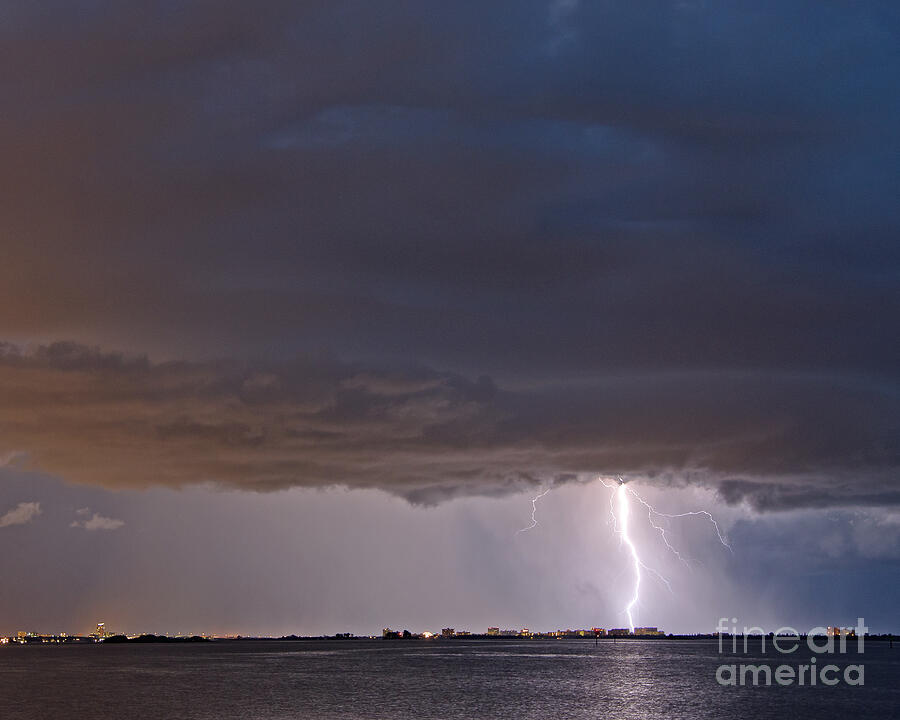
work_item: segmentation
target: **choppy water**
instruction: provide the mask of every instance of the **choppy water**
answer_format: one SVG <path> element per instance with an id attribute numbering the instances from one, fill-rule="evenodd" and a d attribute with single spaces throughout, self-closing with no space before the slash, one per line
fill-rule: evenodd
<path id="1" fill-rule="evenodd" d="M 733 659 L 719 655 L 716 641 L 660 641 L 602 642 L 595 647 L 592 641 L 500 641 L 366 641 L 213 643 L 200 645 L 36 646 L 0 648 L 0 718 L 6 720 L 127 718 L 131 720 L 270 720 L 292 718 L 315 720 L 457 718 L 468 720 L 582 718 L 667 718 L 696 720 L 706 718 L 900 718 L 900 642 L 891 651 L 886 643 L 868 643 L 864 655 L 837 656 L 835 664 L 864 663 L 865 686 L 767 687 L 721 687 L 714 678 L 718 665 L 733 662 L 783 662 L 782 655 L 753 653 Z M 809 652 L 793 661 L 808 662 Z"/>

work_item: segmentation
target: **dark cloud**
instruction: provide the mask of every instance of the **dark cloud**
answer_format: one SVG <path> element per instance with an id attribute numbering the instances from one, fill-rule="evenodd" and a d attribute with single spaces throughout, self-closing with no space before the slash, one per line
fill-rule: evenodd
<path id="1" fill-rule="evenodd" d="M 542 478 L 603 472 L 640 473 L 666 481 L 712 483 L 731 502 L 747 496 L 760 508 L 896 501 L 900 287 L 898 274 L 897 7 L 888 2 L 571 2 L 461 3 L 261 2 L 97 2 L 7 4 L 0 34 L 4 112 L 0 120 L 0 213 L 4 243 L 0 274 L 0 337 L 36 349 L 2 351 L 2 452 L 27 451 L 33 462 L 64 477 L 111 486 L 216 482 L 259 489 L 334 483 L 383 487 L 422 503 L 461 493 L 493 494 Z M 148 353 L 155 361 L 90 350 L 84 343 Z"/>
<path id="2" fill-rule="evenodd" d="M 900 404 L 896 395 L 849 378 L 783 374 L 675 374 L 615 376 L 572 384 L 511 390 L 498 387 L 486 376 L 473 383 L 459 375 L 422 369 L 387 371 L 318 358 L 258 367 L 231 363 L 155 362 L 63 343 L 23 352 L 7 347 L 0 363 L 0 390 L 5 398 L 0 421 L 5 453 L 27 453 L 32 466 L 78 482 L 111 487 L 181 486 L 206 482 L 250 490 L 336 485 L 379 488 L 425 505 L 459 495 L 498 495 L 549 482 L 560 483 L 612 474 L 647 477 L 658 484 L 696 482 L 717 488 L 727 502 L 747 501 L 762 510 L 809 506 L 898 504 L 900 495 L 896 472 L 900 464 Z"/>

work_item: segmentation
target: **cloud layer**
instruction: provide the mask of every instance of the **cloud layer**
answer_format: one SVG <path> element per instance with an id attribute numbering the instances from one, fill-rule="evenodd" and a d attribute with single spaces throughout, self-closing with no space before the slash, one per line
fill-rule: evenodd
<path id="1" fill-rule="evenodd" d="M 896 9 L 886 3 L 757 2 L 616 4 L 612 3 L 399 3 L 261 1 L 250 14 L 244 4 L 190 0 L 174 11 L 167 3 L 12 4 L 0 33 L 7 110 L 0 122 L 0 204 L 6 240 L 0 274 L 0 336 L 16 340 L 74 338 L 169 357 L 278 355 L 327 348 L 344 357 L 388 357 L 478 373 L 556 376 L 607 369 L 834 368 L 893 373 L 899 361 L 890 318 L 898 318 L 897 182 Z"/>
<path id="2" fill-rule="evenodd" d="M 0 337 L 9 341 L 0 360 L 0 453 L 27 452 L 32 464 L 68 479 L 112 487 L 216 482 L 246 489 L 335 484 L 385 488 L 418 503 L 463 493 L 494 494 L 535 482 L 600 473 L 642 474 L 661 482 L 713 484 L 731 503 L 747 498 L 758 507 L 898 503 L 900 264 L 897 8 L 892 2 L 847 3 L 816 0 L 615 3 L 605 2 L 291 2 L 111 2 L 8 2 L 0 32 L 4 112 L 0 122 L 0 211 L 5 250 L 0 268 Z M 93 346 L 152 356 L 138 360 Z"/>
<path id="3" fill-rule="evenodd" d="M 900 399 L 881 388 L 847 378 L 796 374 L 666 374 L 616 375 L 573 384 L 504 389 L 485 376 L 476 381 L 427 369 L 387 370 L 318 358 L 258 366 L 206 362 L 157 363 L 62 342 L 24 352 L 8 345 L 0 356 L 0 391 L 6 399 L 0 414 L 0 430 L 9 450 L 27 451 L 31 465 L 73 481 L 110 487 L 180 486 L 208 482 L 250 490 L 333 485 L 379 488 L 425 504 L 461 494 L 499 494 L 550 481 L 565 482 L 601 474 L 641 475 L 662 483 L 696 482 L 715 486 L 730 503 L 747 498 L 760 509 L 841 504 L 897 504 L 900 500 L 896 417 L 900 417 Z"/>

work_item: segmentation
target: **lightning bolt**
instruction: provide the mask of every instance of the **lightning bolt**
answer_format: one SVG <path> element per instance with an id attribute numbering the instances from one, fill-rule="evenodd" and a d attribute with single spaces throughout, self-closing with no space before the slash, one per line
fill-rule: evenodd
<path id="1" fill-rule="evenodd" d="M 713 526 L 721 544 L 733 553 L 733 549 L 727 540 L 714 517 L 707 511 L 703 510 L 674 514 L 662 513 L 654 508 L 635 491 L 628 486 L 627 491 L 648 509 L 648 519 L 651 526 L 655 529 L 659 531 L 666 547 L 676 555 L 679 559 L 684 560 L 680 554 L 668 541 L 665 534 L 665 529 L 656 525 L 653 521 L 653 516 L 663 517 L 673 519 L 696 516 L 705 517 Z"/>
<path id="2" fill-rule="evenodd" d="M 536 519 L 536 515 L 537 501 L 549 493 L 552 488 L 549 488 L 532 499 L 532 504 L 531 525 L 523 528 L 517 531 L 517 534 L 529 531 L 538 526 L 538 523 Z"/>
<path id="3" fill-rule="evenodd" d="M 635 581 L 632 596 L 624 611 L 627 617 L 630 631 L 634 633 L 634 610 L 639 602 L 643 570 L 653 574 L 671 591 L 671 586 L 667 579 L 654 569 L 649 567 L 641 560 L 636 546 L 630 535 L 631 503 L 632 496 L 647 509 L 649 525 L 658 532 L 666 548 L 684 564 L 689 565 L 688 561 L 669 541 L 666 535 L 666 528 L 654 522 L 654 517 L 673 519 L 697 516 L 706 518 L 714 527 L 720 543 L 731 551 L 732 549 L 713 516 L 705 510 L 671 514 L 659 512 L 630 487 L 626 486 L 626 481 L 619 477 L 616 482 L 610 483 L 600 477 L 600 482 L 607 488 L 613 491 L 610 496 L 609 503 L 610 522 L 628 551 L 633 565 Z"/>
<path id="4" fill-rule="evenodd" d="M 616 492 L 618 503 L 618 521 L 617 525 L 622 539 L 628 548 L 634 565 L 635 581 L 633 595 L 625 610 L 628 620 L 630 632 L 634 632 L 634 623 L 632 610 L 639 600 L 639 593 L 641 581 L 641 569 L 643 565 L 640 559 L 635 546 L 629 535 L 630 504 L 624 483 L 620 485 Z"/>

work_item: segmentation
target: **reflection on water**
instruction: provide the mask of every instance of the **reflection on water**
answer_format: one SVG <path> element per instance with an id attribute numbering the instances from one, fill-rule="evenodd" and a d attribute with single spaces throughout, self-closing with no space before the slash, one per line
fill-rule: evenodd
<path id="1" fill-rule="evenodd" d="M 838 663 L 866 663 L 865 687 L 720 687 L 714 677 L 720 663 L 765 661 L 780 664 L 784 658 L 757 653 L 734 660 L 719 655 L 716 641 L 649 641 L 613 642 L 535 641 L 406 641 L 252 642 L 165 646 L 33 646 L 0 648 L 0 718 L 7 720 L 128 718 L 132 720 L 211 719 L 269 720 L 291 718 L 314 720 L 461 718 L 466 720 L 576 718 L 795 718 L 900 717 L 900 651 L 870 642 L 864 655 L 837 659 Z"/>

